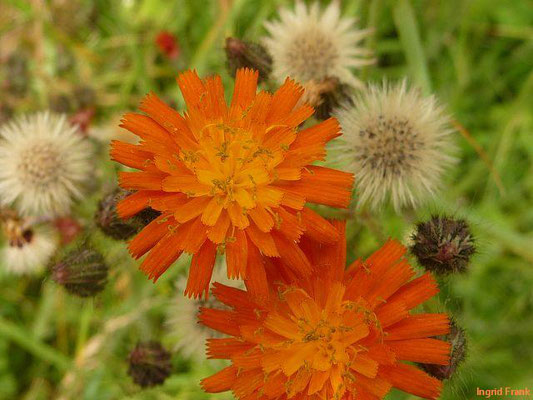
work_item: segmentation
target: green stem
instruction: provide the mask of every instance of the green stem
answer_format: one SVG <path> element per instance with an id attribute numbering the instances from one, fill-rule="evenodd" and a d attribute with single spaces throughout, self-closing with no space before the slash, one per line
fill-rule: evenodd
<path id="1" fill-rule="evenodd" d="M 60 370 L 69 370 L 71 367 L 71 360 L 63 354 L 39 340 L 22 328 L 12 322 L 0 317 L 0 335 L 11 340 L 35 356 L 53 365 Z"/>
<path id="2" fill-rule="evenodd" d="M 91 318 L 93 314 L 93 300 L 89 298 L 86 304 L 85 302 L 82 312 L 80 316 L 78 333 L 76 345 L 76 354 L 78 354 L 83 348 L 87 340 L 90 324 Z"/>
<path id="3" fill-rule="evenodd" d="M 430 94 L 432 89 L 427 64 L 422 45 L 415 15 L 409 0 L 398 0 L 393 10 L 394 16 L 394 21 L 397 28 L 402 45 L 404 49 L 413 80 L 418 84 L 425 94 Z"/>

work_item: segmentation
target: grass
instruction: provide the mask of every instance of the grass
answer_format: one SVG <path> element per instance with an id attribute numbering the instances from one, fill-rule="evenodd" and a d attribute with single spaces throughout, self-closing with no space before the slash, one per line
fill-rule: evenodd
<path id="1" fill-rule="evenodd" d="M 480 249 L 467 274 L 442 280 L 441 309 L 447 308 L 468 332 L 468 357 L 454 378 L 446 384 L 443 399 L 475 399 L 476 388 L 527 387 L 533 375 L 533 249 L 532 109 L 533 75 L 531 56 L 533 49 L 533 18 L 528 1 L 496 2 L 492 0 L 424 0 L 357 0 L 343 3 L 344 14 L 356 16 L 361 26 L 374 28 L 374 35 L 364 43 L 377 54 L 378 66 L 363 69 L 360 76 L 369 81 L 407 77 L 428 92 L 434 92 L 447 106 L 463 129 L 456 134 L 462 161 L 447 177 L 446 188 L 438 199 L 407 218 L 387 209 L 380 213 L 349 221 L 351 255 L 364 256 L 377 248 L 381 235 L 402 238 L 412 229 L 412 222 L 438 212 L 465 216 L 473 226 Z M 114 1 L 6 0 L 0 6 L 0 81 L 20 85 L 20 92 L 0 90 L 0 114 L 19 113 L 55 106 L 61 97 L 75 109 L 74 89 L 79 86 L 90 87 L 96 95 L 96 127 L 112 123 L 119 113 L 135 109 L 142 96 L 151 89 L 182 107 L 174 79 L 178 71 L 194 67 L 202 74 L 220 73 L 228 88 L 232 81 L 225 68 L 223 38 L 230 35 L 255 40 L 264 33 L 262 21 L 275 15 L 277 6 L 290 5 L 290 1 L 215 0 L 205 1 L 130 0 Z M 46 277 L 18 278 L 0 274 L 0 399 L 226 399 L 227 395 L 207 396 L 198 389 L 198 380 L 214 371 L 209 362 L 197 363 L 173 354 L 174 374 L 159 388 L 141 391 L 127 376 L 126 356 L 138 339 L 159 338 L 170 347 L 163 323 L 166 305 L 172 300 L 176 278 L 185 272 L 185 263 L 178 263 L 154 286 L 142 276 L 120 242 L 114 242 L 96 233 L 91 240 L 103 251 L 111 268 L 110 282 L 104 292 L 89 302 L 73 298 Z M 98 190 L 78 206 L 78 215 L 89 225 L 102 189 L 115 179 L 115 166 L 107 160 L 105 145 L 100 148 Z M 182 53 L 175 62 L 163 58 L 154 44 L 154 37 L 163 29 L 177 35 Z M 6 61 L 10 53 L 27 61 L 27 69 L 13 73 Z M 390 399 L 409 398 L 398 392 L 392 392 Z"/>

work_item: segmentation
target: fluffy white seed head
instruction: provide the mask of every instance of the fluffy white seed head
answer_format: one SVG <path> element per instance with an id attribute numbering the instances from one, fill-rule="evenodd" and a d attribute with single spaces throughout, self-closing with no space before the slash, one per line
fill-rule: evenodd
<path id="1" fill-rule="evenodd" d="M 375 208 L 389 198 L 396 209 L 406 206 L 415 206 L 435 193 L 442 180 L 442 174 L 455 160 L 453 156 L 454 144 L 448 116 L 433 96 L 425 97 L 416 89 L 409 89 L 404 81 L 399 84 L 370 85 L 353 100 L 353 104 L 347 104 L 337 111 L 336 115 L 342 127 L 343 135 L 334 145 L 338 152 L 338 162 L 355 174 L 359 205 L 368 203 Z"/>
<path id="2" fill-rule="evenodd" d="M 30 227 L 19 230 L 19 233 L 15 235 L 9 235 L 1 250 L 1 255 L 2 263 L 6 271 L 13 274 L 20 275 L 34 274 L 39 272 L 47 265 L 57 248 L 58 244 L 58 238 L 54 231 L 48 228 L 42 227 Z"/>
<path id="3" fill-rule="evenodd" d="M 361 82 L 353 74 L 351 70 L 374 62 L 369 57 L 368 51 L 360 46 L 360 42 L 368 35 L 369 31 L 355 29 L 355 19 L 341 17 L 339 1 L 332 1 L 322 12 L 317 1 L 308 7 L 301 1 L 297 1 L 294 11 L 287 9 L 281 9 L 279 13 L 280 20 L 266 22 L 265 27 L 270 35 L 261 40 L 273 58 L 273 69 L 272 73 L 275 79 L 282 83 L 288 76 L 302 83 L 310 81 L 320 82 L 328 78 L 336 78 L 342 83 L 355 87 L 361 86 Z"/>
<path id="4" fill-rule="evenodd" d="M 168 335 L 168 339 L 173 343 L 174 351 L 179 351 L 184 357 L 193 359 L 197 361 L 201 361 L 205 359 L 205 346 L 207 338 L 218 338 L 223 336 L 223 335 L 208 328 L 198 322 L 198 315 L 200 307 L 215 308 L 221 309 L 225 307 L 212 296 L 207 299 L 190 299 L 183 295 L 187 282 L 186 276 L 178 280 L 176 287 L 176 295 L 172 300 L 167 309 L 167 316 L 166 323 Z M 226 275 L 226 267 L 224 258 L 218 258 L 215 267 L 213 271 L 212 282 L 218 282 L 228 286 L 243 288 L 242 281 L 232 280 L 228 279 Z"/>
<path id="5" fill-rule="evenodd" d="M 69 210 L 73 199 L 81 196 L 83 183 L 89 178 L 91 170 L 91 144 L 77 132 L 77 128 L 70 125 L 65 116 L 43 112 L 32 115 L 23 116 L 0 127 L 0 202 L 4 205 L 12 205 L 23 215 L 65 215 Z"/>

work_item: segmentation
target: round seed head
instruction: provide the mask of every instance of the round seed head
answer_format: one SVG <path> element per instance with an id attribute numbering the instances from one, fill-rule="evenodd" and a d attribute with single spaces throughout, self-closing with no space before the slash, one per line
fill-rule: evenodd
<path id="1" fill-rule="evenodd" d="M 435 193 L 437 187 L 441 184 L 443 172 L 455 161 L 451 154 L 454 148 L 448 117 L 437 103 L 435 97 L 423 97 L 418 90 L 408 89 L 405 81 L 397 85 L 384 84 L 380 86 L 371 85 L 350 103 L 345 104 L 336 113 L 344 134 L 336 143 L 339 162 L 355 174 L 359 205 L 368 203 L 377 209 L 389 197 L 396 209 L 406 206 L 415 206 Z"/>
<path id="2" fill-rule="evenodd" d="M 373 63 L 368 52 L 360 46 L 360 42 L 368 35 L 370 31 L 355 28 L 355 20 L 348 18 L 341 18 L 339 2 L 334 0 L 322 11 L 317 1 L 308 7 L 301 1 L 297 1 L 294 11 L 282 8 L 279 13 L 280 19 L 276 21 L 270 21 L 264 24 L 270 36 L 263 38 L 263 42 L 273 60 L 273 77 L 281 83 L 288 76 L 302 83 L 312 80 L 320 82 L 328 78 L 336 78 L 342 83 L 355 87 L 361 86 L 361 82 L 353 75 L 352 69 Z"/>
<path id="3" fill-rule="evenodd" d="M 44 112 L 18 118 L 0 128 L 0 203 L 15 206 L 21 215 L 43 216 L 63 215 L 68 212 L 74 199 L 81 196 L 84 183 L 90 175 L 91 167 L 90 159 L 91 151 L 89 142 L 82 138 L 75 127 L 70 126 L 64 116 Z"/>

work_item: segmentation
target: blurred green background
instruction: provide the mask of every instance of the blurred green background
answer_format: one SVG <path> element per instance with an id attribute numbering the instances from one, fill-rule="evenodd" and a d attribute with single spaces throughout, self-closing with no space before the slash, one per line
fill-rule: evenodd
<path id="1" fill-rule="evenodd" d="M 398 216 L 389 208 L 375 215 L 357 215 L 349 221 L 350 255 L 365 256 L 377 248 L 385 235 L 405 239 L 417 221 L 437 212 L 466 217 L 471 223 L 479 249 L 467 274 L 441 280 L 440 308 L 449 310 L 468 333 L 468 357 L 454 378 L 445 385 L 444 399 L 475 399 L 476 388 L 533 387 L 533 151 L 533 8 L 530 0 L 424 0 L 342 1 L 343 14 L 358 17 L 360 27 L 374 27 L 375 33 L 363 44 L 375 52 L 379 63 L 358 73 L 364 81 L 379 81 L 384 77 L 394 79 L 406 76 L 427 91 L 436 94 L 463 128 L 457 133 L 461 162 L 447 177 L 446 188 L 438 199 L 413 214 Z M 107 160 L 107 136 L 119 134 L 116 126 L 120 113 L 135 109 L 141 97 L 151 89 L 180 108 L 182 104 L 174 79 L 179 71 L 194 67 L 202 74 L 220 73 L 229 91 L 232 80 L 225 68 L 224 38 L 230 35 L 254 41 L 264 34 L 263 21 L 274 16 L 279 6 L 290 5 L 291 1 L 217 0 L 2 0 L 0 4 L 0 123 L 23 112 L 50 108 L 72 114 L 91 106 L 95 111 L 89 134 L 100 150 L 97 160 L 98 176 L 93 193 L 78 206 L 75 214 L 89 227 L 101 192 L 113 185 L 117 167 Z M 141 391 L 127 375 L 127 355 L 138 339 L 160 339 L 171 348 L 164 324 L 166 308 L 176 294 L 175 282 L 187 266 L 182 261 L 153 285 L 137 269 L 123 245 L 94 232 L 93 240 L 105 255 L 112 272 L 106 291 L 91 300 L 75 299 L 46 277 L 13 277 L 0 273 L 0 399 L 229 399 L 229 395 L 203 395 L 197 381 L 217 368 L 211 362 L 187 360 L 178 353 L 173 354 L 174 374 L 160 387 Z M 164 29 L 177 37 L 179 56 L 171 60 L 159 51 L 154 39 Z M 394 391 L 388 398 L 405 399 L 410 397 Z"/>

